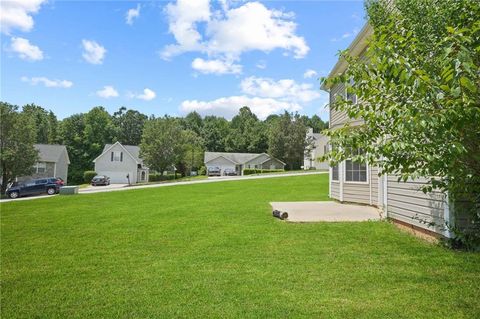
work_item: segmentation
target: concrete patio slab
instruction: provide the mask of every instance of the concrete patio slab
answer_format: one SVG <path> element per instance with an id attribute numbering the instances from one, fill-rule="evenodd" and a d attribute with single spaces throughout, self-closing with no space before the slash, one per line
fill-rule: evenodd
<path id="1" fill-rule="evenodd" d="M 271 202 L 272 209 L 288 212 L 288 217 L 287 221 L 294 222 L 332 222 L 380 220 L 380 211 L 374 207 L 368 206 L 349 204 L 342 204 L 337 202 L 329 201 L 314 202 Z"/>

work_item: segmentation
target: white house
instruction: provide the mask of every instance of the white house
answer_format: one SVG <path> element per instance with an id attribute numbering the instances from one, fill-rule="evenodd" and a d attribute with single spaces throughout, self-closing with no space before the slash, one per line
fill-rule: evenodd
<path id="1" fill-rule="evenodd" d="M 304 170 L 316 169 L 323 170 L 329 170 L 329 165 L 327 161 L 319 162 L 318 158 L 324 155 L 328 150 L 328 137 L 320 133 L 313 133 L 313 129 L 309 128 L 306 135 L 307 142 L 311 142 L 311 144 L 307 146 L 304 159 Z"/>
<path id="2" fill-rule="evenodd" d="M 149 171 L 148 167 L 144 166 L 143 161 L 139 156 L 140 150 L 139 146 L 123 145 L 119 142 L 112 144 L 107 144 L 105 145 L 102 153 L 93 161 L 95 164 L 95 172 L 99 175 L 105 175 L 110 178 L 110 182 L 119 184 L 128 183 L 132 184 L 142 182 L 148 182 L 148 177 Z"/>
<path id="3" fill-rule="evenodd" d="M 222 175 L 225 169 L 231 169 L 236 171 L 238 175 L 243 175 L 243 171 L 245 168 L 260 169 L 284 169 L 285 163 L 265 153 L 239 153 L 217 152 L 205 152 L 204 159 L 205 165 L 207 168 L 212 167 L 219 167 Z"/>

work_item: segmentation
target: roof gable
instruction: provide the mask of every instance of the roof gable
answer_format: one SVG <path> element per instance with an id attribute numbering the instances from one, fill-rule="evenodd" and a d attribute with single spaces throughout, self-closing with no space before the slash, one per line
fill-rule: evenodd
<path id="1" fill-rule="evenodd" d="M 204 162 L 207 163 L 217 158 L 222 157 L 236 164 L 243 164 L 263 154 L 253 153 L 239 153 L 217 152 L 205 152 L 204 157 Z"/>
<path id="2" fill-rule="evenodd" d="M 39 161 L 46 162 L 57 162 L 60 160 L 61 156 L 66 156 L 67 162 L 69 165 L 70 163 L 67 150 L 65 145 L 51 144 L 34 144 L 34 148 L 38 151 L 39 157 Z"/>
<path id="3" fill-rule="evenodd" d="M 101 154 L 96 158 L 92 161 L 94 162 L 99 158 L 103 156 L 111 149 L 116 145 L 118 145 L 123 149 L 125 150 L 126 154 L 130 156 L 137 164 L 143 164 L 143 159 L 142 161 L 139 157 L 140 149 L 138 146 L 128 145 L 123 145 L 119 142 L 117 142 L 113 144 L 106 144 Z"/>

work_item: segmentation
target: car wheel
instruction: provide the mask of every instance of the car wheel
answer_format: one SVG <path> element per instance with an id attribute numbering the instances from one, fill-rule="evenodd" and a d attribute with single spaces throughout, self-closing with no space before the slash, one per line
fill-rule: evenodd
<path id="1" fill-rule="evenodd" d="M 19 192 L 17 191 L 14 191 L 10 192 L 9 196 L 11 199 L 15 199 L 19 197 Z"/>
<path id="2" fill-rule="evenodd" d="M 56 192 L 55 188 L 50 187 L 50 188 L 47 189 L 47 194 L 50 195 L 54 195 Z"/>

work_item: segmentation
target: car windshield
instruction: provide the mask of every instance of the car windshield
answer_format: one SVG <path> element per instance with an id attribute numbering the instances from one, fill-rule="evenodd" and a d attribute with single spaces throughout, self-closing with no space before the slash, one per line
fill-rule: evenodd
<path id="1" fill-rule="evenodd" d="M 105 177 L 103 176 L 95 176 L 94 179 L 102 179 Z"/>

